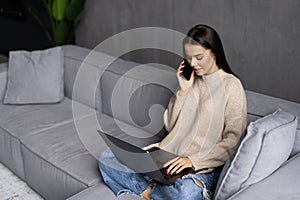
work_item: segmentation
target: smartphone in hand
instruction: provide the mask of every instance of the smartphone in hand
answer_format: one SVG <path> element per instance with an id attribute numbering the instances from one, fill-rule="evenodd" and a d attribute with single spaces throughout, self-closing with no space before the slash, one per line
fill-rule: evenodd
<path id="1" fill-rule="evenodd" d="M 181 76 L 185 78 L 186 80 L 190 80 L 193 69 L 190 65 L 188 61 L 185 59 L 184 60 L 184 65 L 183 70 L 181 74 Z"/>

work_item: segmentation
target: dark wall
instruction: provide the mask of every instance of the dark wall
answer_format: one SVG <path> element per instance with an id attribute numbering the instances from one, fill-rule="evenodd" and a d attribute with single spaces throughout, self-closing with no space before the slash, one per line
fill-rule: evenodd
<path id="1" fill-rule="evenodd" d="M 300 80 L 299 76 L 300 72 L 300 52 L 299 43 L 300 28 L 299 24 L 300 14 L 300 0 L 250 0 L 252 1 L 222 0 L 150 0 L 87 0 L 80 24 L 76 34 L 77 40 L 77 44 L 87 47 L 92 48 L 109 37 L 122 31 L 138 27 L 155 26 L 169 28 L 185 33 L 193 26 L 200 23 L 207 24 L 215 28 L 221 37 L 227 58 L 232 68 L 240 77 L 246 89 L 281 98 L 286 99 L 300 103 Z M 147 56 L 143 56 L 141 52 L 133 54 L 132 58 L 141 61 L 150 62 L 174 63 L 170 66 L 176 68 L 178 64 L 164 59 L 170 59 L 169 56 L 161 55 L 155 51 L 145 51 Z"/>
<path id="2" fill-rule="evenodd" d="M 51 46 L 49 41 L 40 26 L 37 22 L 28 11 L 26 7 L 29 6 L 43 12 L 46 18 L 46 14 L 43 9 L 40 5 L 37 0 L 1 0 L 0 3 L 0 53 L 8 55 L 9 50 L 25 50 L 44 49 Z"/>

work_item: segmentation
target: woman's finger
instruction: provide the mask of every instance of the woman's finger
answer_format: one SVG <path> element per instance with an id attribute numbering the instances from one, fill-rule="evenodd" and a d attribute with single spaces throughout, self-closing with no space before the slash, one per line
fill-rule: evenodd
<path id="1" fill-rule="evenodd" d="M 183 165 L 179 168 L 177 168 L 179 169 L 175 171 L 175 174 L 178 174 L 179 173 L 186 168 L 188 168 L 188 166 L 184 164 L 185 165 Z"/>
<path id="2" fill-rule="evenodd" d="M 179 158 L 179 159 L 172 163 L 170 167 L 168 168 L 167 172 L 171 174 L 172 174 L 181 166 L 185 164 L 183 163 L 185 163 L 183 158 Z"/>
<path id="3" fill-rule="evenodd" d="M 178 159 L 180 158 L 178 157 L 175 158 L 169 161 L 162 166 L 163 168 L 168 166 L 172 164 L 172 163 Z"/>
<path id="4" fill-rule="evenodd" d="M 184 61 L 180 61 L 182 62 L 180 63 L 178 68 L 177 71 L 178 72 L 182 72 L 182 70 L 184 66 Z"/>
<path id="5" fill-rule="evenodd" d="M 179 160 L 170 172 L 169 172 L 171 175 L 175 173 L 175 175 L 178 170 L 179 169 L 184 165 L 184 163 L 181 159 L 180 162 Z"/>
<path id="6" fill-rule="evenodd" d="M 174 167 L 175 169 L 177 165 L 181 162 L 179 158 L 178 160 L 175 161 L 171 164 L 169 166 L 166 172 L 169 174 L 170 173 L 172 172 L 170 171 L 174 171 Z"/>
<path id="7" fill-rule="evenodd" d="M 184 66 L 184 61 L 183 59 L 180 63 L 181 66 Z"/>
<path id="8" fill-rule="evenodd" d="M 180 66 L 177 71 L 177 75 L 178 74 L 182 73 L 184 66 Z"/>
<path id="9" fill-rule="evenodd" d="M 178 159 L 173 162 L 173 163 L 169 165 L 167 171 L 166 171 L 168 174 L 172 172 L 174 173 L 175 170 L 173 170 L 178 168 L 176 166 L 182 162 L 182 160 L 183 159 L 179 158 Z"/>

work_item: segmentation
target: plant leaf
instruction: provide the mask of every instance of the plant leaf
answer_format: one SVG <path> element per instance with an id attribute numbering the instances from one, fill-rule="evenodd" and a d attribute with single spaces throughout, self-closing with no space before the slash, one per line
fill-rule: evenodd
<path id="1" fill-rule="evenodd" d="M 68 4 L 68 0 L 54 0 L 52 6 L 52 14 L 55 19 L 60 21 L 64 19 L 67 5 Z"/>
<path id="2" fill-rule="evenodd" d="M 60 21 L 60 23 L 59 21 L 55 27 L 54 34 L 54 40 L 56 45 L 59 45 L 66 44 L 68 35 L 69 33 L 69 26 L 70 26 L 68 22 L 64 21 Z"/>
<path id="3" fill-rule="evenodd" d="M 65 17 L 68 21 L 72 21 L 76 19 L 75 18 L 79 15 L 82 10 L 84 6 L 85 0 L 71 0 L 66 9 Z"/>
<path id="4" fill-rule="evenodd" d="M 43 0 L 43 2 L 45 6 L 46 7 L 47 7 L 48 12 L 51 13 L 53 12 L 51 12 L 52 10 L 53 0 L 50 0 L 46 1 L 48 0 Z"/>
<path id="5" fill-rule="evenodd" d="M 37 10 L 27 6 L 27 9 L 35 19 L 42 28 L 44 31 L 47 37 L 54 46 L 54 42 L 52 37 L 49 31 L 50 26 L 49 28 L 48 23 L 42 16 L 41 18 L 41 16 L 37 11 Z"/>

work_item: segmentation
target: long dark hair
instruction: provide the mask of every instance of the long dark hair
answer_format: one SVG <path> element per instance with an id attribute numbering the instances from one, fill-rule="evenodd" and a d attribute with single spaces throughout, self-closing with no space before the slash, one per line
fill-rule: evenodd
<path id="1" fill-rule="evenodd" d="M 195 26 L 188 31 L 187 35 L 183 40 L 183 47 L 184 57 L 185 55 L 184 45 L 186 44 L 201 45 L 203 48 L 211 50 L 211 51 L 214 55 L 216 60 L 216 65 L 227 73 L 235 75 L 237 78 L 237 75 L 232 72 L 228 63 L 227 62 L 223 48 L 221 40 L 217 32 L 212 28 L 206 25 L 200 24 Z"/>

